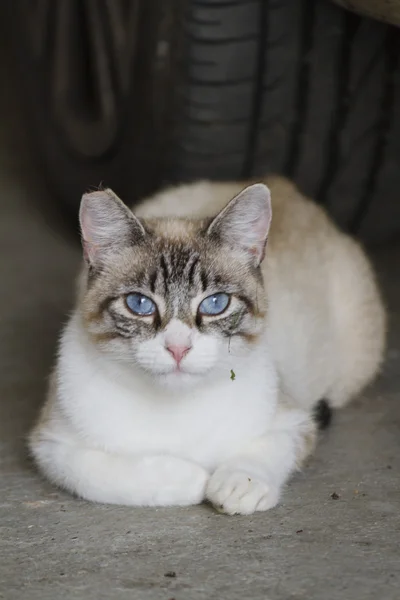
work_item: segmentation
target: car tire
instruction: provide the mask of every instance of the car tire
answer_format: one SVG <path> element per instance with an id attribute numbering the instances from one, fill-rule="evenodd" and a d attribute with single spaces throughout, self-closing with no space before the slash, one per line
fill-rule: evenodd
<path id="1" fill-rule="evenodd" d="M 400 230 L 400 203 L 396 200 L 400 182 L 400 37 L 397 28 L 349 13 L 327 0 L 172 0 L 93 2 L 55 0 L 42 3 L 48 13 L 33 16 L 22 2 L 15 2 L 12 9 L 19 35 L 18 53 L 35 145 L 54 189 L 69 209 L 76 211 L 83 190 L 103 184 L 112 186 L 129 203 L 166 184 L 199 179 L 256 179 L 275 171 L 293 178 L 303 192 L 323 204 L 342 227 L 361 236 L 366 241 L 382 241 Z"/>

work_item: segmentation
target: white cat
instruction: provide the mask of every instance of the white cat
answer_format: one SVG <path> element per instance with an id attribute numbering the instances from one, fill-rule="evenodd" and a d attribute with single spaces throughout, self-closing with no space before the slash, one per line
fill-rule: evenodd
<path id="1" fill-rule="evenodd" d="M 191 505 L 207 499 L 219 510 L 229 514 L 248 514 L 276 506 L 284 483 L 314 447 L 315 435 L 313 408 L 322 397 L 333 407 L 343 406 L 374 377 L 382 360 L 385 338 L 385 314 L 370 265 L 355 241 L 338 231 L 321 208 L 301 196 L 288 181 L 276 177 L 268 180 L 272 195 L 273 221 L 269 189 L 262 183 L 245 188 L 239 183 L 199 183 L 170 189 L 144 202 L 134 216 L 109 189 L 84 195 L 80 215 L 85 261 L 80 281 L 77 306 L 63 334 L 46 404 L 30 438 L 30 449 L 41 470 L 54 483 L 89 500 L 130 505 Z"/>

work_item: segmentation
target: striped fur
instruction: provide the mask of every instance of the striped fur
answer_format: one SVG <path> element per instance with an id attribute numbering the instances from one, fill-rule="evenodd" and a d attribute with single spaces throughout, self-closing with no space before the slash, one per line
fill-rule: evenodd
<path id="1" fill-rule="evenodd" d="M 263 329 L 266 313 L 266 304 L 260 267 L 252 265 L 242 253 L 229 251 L 218 239 L 211 239 L 206 235 L 208 223 L 204 221 L 192 221 L 181 219 L 174 221 L 142 221 L 146 232 L 146 241 L 123 248 L 117 255 L 111 256 L 106 264 L 93 275 L 86 265 L 81 294 L 81 306 L 86 328 L 93 341 L 112 354 L 115 349 L 119 357 L 125 348 L 130 357 L 144 340 L 148 340 L 167 327 L 173 319 L 177 319 L 202 333 L 229 339 L 237 335 L 248 344 L 254 344 Z M 230 293 L 237 300 L 234 311 L 213 318 L 203 318 L 196 309 L 203 298 L 217 292 Z M 127 309 L 123 298 L 130 292 L 140 292 L 156 301 L 157 311 L 153 318 L 137 317 Z"/>

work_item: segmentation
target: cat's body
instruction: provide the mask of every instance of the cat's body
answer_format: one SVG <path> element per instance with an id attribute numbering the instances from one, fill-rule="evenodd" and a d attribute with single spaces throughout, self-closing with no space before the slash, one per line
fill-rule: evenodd
<path id="1" fill-rule="evenodd" d="M 319 207 L 300 196 L 291 184 L 280 178 L 270 178 L 273 217 L 262 267 L 265 290 L 259 273 L 271 214 L 264 186 L 250 187 L 212 222 L 211 218 L 245 187 L 239 184 L 214 184 L 205 182 L 168 190 L 143 203 L 135 213 L 146 221 L 130 221 L 118 204 L 110 211 L 99 209 L 101 198 L 86 207 L 81 218 L 89 275 L 86 267 L 81 278 L 78 306 L 63 335 L 59 357 L 46 406 L 31 436 L 30 447 L 43 472 L 58 484 L 88 499 L 126 504 L 161 505 L 198 503 L 206 498 L 226 513 L 249 513 L 276 505 L 283 484 L 312 448 L 316 431 L 311 411 L 318 399 L 326 398 L 332 406 L 342 406 L 376 374 L 384 351 L 385 315 L 370 266 L 358 245 L 336 229 Z M 147 294 L 157 305 L 157 314 L 130 317 L 120 298 L 133 291 Z M 228 293 L 229 303 L 219 314 L 200 311 L 205 301 L 223 302 Z M 204 221 L 188 221 L 174 218 L 187 216 Z"/>
<path id="2" fill-rule="evenodd" d="M 262 267 L 269 307 L 268 313 L 269 344 L 285 390 L 302 406 L 309 407 L 320 398 L 327 398 L 333 406 L 341 406 L 360 390 L 373 375 L 381 360 L 384 341 L 385 317 L 371 268 L 363 252 L 355 241 L 338 230 L 320 207 L 303 197 L 290 182 L 280 177 L 271 177 L 267 182 L 271 192 L 273 215 L 265 258 Z M 147 201 L 136 211 L 136 215 L 153 217 L 192 216 L 202 217 L 216 215 L 246 184 L 201 182 L 197 184 L 166 191 Z"/>

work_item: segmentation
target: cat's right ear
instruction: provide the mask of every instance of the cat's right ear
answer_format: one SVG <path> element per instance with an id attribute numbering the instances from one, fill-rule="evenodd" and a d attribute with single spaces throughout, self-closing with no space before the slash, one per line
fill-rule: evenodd
<path id="1" fill-rule="evenodd" d="M 91 266 L 96 267 L 100 266 L 108 256 L 144 239 L 146 233 L 141 223 L 118 197 L 109 189 L 84 194 L 82 198 L 79 215 L 83 249 L 85 259 Z"/>

